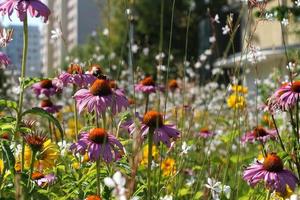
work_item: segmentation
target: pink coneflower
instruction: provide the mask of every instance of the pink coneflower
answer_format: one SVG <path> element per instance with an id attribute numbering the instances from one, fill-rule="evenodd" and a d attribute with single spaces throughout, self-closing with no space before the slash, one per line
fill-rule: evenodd
<path id="1" fill-rule="evenodd" d="M 38 83 L 33 84 L 32 87 L 33 92 L 38 96 L 40 96 L 42 94 L 48 97 L 52 96 L 59 92 L 61 88 L 57 87 L 56 82 L 55 80 L 44 79 Z"/>
<path id="2" fill-rule="evenodd" d="M 253 142 L 258 141 L 264 143 L 268 140 L 270 139 L 272 140 L 276 139 L 277 135 L 277 133 L 275 129 L 273 130 L 266 129 L 261 126 L 258 126 L 251 131 L 246 133 L 241 139 L 242 143 L 250 142 L 251 143 L 255 143 Z"/>
<path id="3" fill-rule="evenodd" d="M 59 112 L 59 110 L 63 107 L 59 105 L 54 105 L 51 101 L 50 99 L 44 99 L 46 100 L 42 100 L 40 104 L 40 107 L 46 111 L 50 113 L 55 113 Z"/>
<path id="4" fill-rule="evenodd" d="M 63 86 L 67 86 L 69 84 L 73 84 L 81 88 L 86 87 L 94 82 L 97 78 L 94 76 L 90 74 L 85 74 L 82 68 L 82 67 L 77 64 L 71 64 L 68 68 L 67 72 L 63 72 L 63 73 L 59 75 L 58 79 L 63 83 Z"/>
<path id="5" fill-rule="evenodd" d="M 149 76 L 147 77 L 142 80 L 137 84 L 135 86 L 135 90 L 141 92 L 148 94 L 153 93 L 155 93 L 157 89 L 158 90 L 162 90 L 162 88 L 156 85 L 155 82 L 151 76 Z"/>
<path id="6" fill-rule="evenodd" d="M 90 112 L 95 111 L 99 114 L 105 112 L 109 107 L 114 115 L 115 114 L 119 112 L 124 108 L 125 110 L 129 105 L 128 101 L 124 94 L 119 90 L 112 90 L 109 84 L 108 80 L 97 79 L 92 85 L 89 90 L 87 89 L 81 89 L 75 93 L 74 98 L 76 99 L 77 105 L 79 112 L 82 112 L 86 107 L 89 113 Z"/>
<path id="7" fill-rule="evenodd" d="M 42 17 L 44 18 L 44 22 L 46 23 L 51 12 L 49 8 L 39 0 L 4 0 L 0 5 L 0 12 L 2 12 L 2 16 L 6 14 L 10 17 L 15 9 L 20 20 L 20 21 L 24 21 L 28 11 L 31 16 L 34 17 Z"/>
<path id="8" fill-rule="evenodd" d="M 162 142 L 168 146 L 166 147 L 171 147 L 171 141 L 170 143 L 171 137 L 175 139 L 179 138 L 180 133 L 177 129 L 176 130 L 174 125 L 165 125 L 163 121 L 163 117 L 162 114 L 156 111 L 148 111 L 144 116 L 142 121 L 141 132 L 142 136 L 145 137 L 153 128 L 153 139 L 155 144 L 160 144 L 158 143 Z"/>
<path id="9" fill-rule="evenodd" d="M 95 128 L 93 129 L 92 129 L 88 132 L 82 132 L 78 141 L 78 142 L 71 145 L 70 149 L 76 153 L 78 152 L 83 155 L 87 152 L 89 157 L 91 161 L 96 161 L 100 159 L 100 156 L 105 162 L 109 163 L 117 160 L 120 158 L 123 151 L 123 145 L 118 141 L 116 137 L 111 134 L 107 133 L 106 129 L 100 128 Z"/>
<path id="10" fill-rule="evenodd" d="M 11 60 L 9 58 L 5 53 L 1 52 L 0 53 L 0 65 L 1 63 L 0 69 L 3 68 L 4 68 L 9 65 L 11 64 Z"/>
<path id="11" fill-rule="evenodd" d="M 215 134 L 215 133 L 207 128 L 201 128 L 199 134 L 200 137 L 205 138 L 213 137 Z"/>
<path id="12" fill-rule="evenodd" d="M 250 166 L 244 171 L 243 178 L 246 181 L 253 187 L 259 183 L 259 182 L 264 181 L 264 182 L 266 186 L 269 190 L 279 192 L 282 196 L 286 196 L 287 192 L 287 187 L 289 187 L 293 192 L 295 188 L 299 181 L 297 177 L 291 172 L 290 171 L 283 168 L 283 163 L 281 159 L 274 153 L 270 153 L 265 157 L 263 162 L 262 163 L 258 161 Z"/>
<path id="13" fill-rule="evenodd" d="M 31 176 L 31 179 L 36 182 L 38 186 L 43 187 L 50 185 L 51 185 L 56 181 L 57 177 L 53 174 L 44 175 L 43 173 L 39 172 L 33 172 Z"/>
<path id="14" fill-rule="evenodd" d="M 295 81 L 286 83 L 283 83 L 281 87 L 275 91 L 275 92 L 272 96 L 272 101 L 268 104 L 273 103 L 273 107 L 278 106 L 276 107 L 283 110 L 287 110 L 295 106 L 298 101 L 299 101 L 300 95 L 300 81 L 298 80 Z"/>

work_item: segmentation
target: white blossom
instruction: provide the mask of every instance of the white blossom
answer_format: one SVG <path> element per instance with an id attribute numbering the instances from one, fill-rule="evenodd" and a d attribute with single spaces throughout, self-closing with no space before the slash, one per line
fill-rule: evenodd
<path id="1" fill-rule="evenodd" d="M 225 25 L 225 27 L 222 27 L 222 33 L 223 35 L 227 35 L 230 31 L 230 29 L 228 25 Z"/>

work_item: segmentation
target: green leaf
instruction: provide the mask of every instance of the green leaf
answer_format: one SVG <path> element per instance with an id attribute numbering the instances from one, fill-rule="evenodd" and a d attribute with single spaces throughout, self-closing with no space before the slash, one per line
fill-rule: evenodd
<path id="1" fill-rule="evenodd" d="M 26 79 L 25 77 L 24 84 L 24 89 L 25 89 L 31 86 L 36 83 L 40 82 L 40 81 L 44 79 L 40 78 L 37 78 L 27 77 Z"/>
<path id="2" fill-rule="evenodd" d="M 17 107 L 18 107 L 16 102 L 14 101 L 8 100 L 0 99 L 0 107 L 6 107 L 14 110 L 17 111 Z"/>
<path id="3" fill-rule="evenodd" d="M 31 114 L 40 116 L 44 118 L 46 118 L 52 122 L 58 129 L 61 135 L 62 140 L 64 137 L 63 130 L 58 120 L 51 114 L 41 108 L 35 107 L 34 108 L 27 110 L 21 114 L 23 115 L 21 116 L 24 116 L 28 114 Z"/>
<path id="4" fill-rule="evenodd" d="M 7 141 L 3 141 L 1 144 L 3 155 L 4 164 L 6 169 L 10 169 L 14 174 L 15 158 L 13 152 L 10 148 L 9 145 L 5 142 Z"/>
<path id="5" fill-rule="evenodd" d="M 15 118 L 8 116 L 6 117 L 4 117 L 0 118 L 0 131 L 10 131 L 14 129 L 15 127 L 15 120 L 16 122 Z"/>
<path id="6" fill-rule="evenodd" d="M 189 194 L 189 189 L 185 188 L 183 188 L 179 190 L 179 196 L 184 196 L 188 194 Z"/>

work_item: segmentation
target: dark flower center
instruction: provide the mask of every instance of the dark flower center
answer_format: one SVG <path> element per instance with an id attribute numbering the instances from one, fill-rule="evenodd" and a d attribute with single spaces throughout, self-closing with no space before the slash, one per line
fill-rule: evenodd
<path id="1" fill-rule="evenodd" d="M 174 90 L 178 88 L 178 84 L 176 80 L 170 80 L 168 84 L 168 86 L 170 90 Z"/>
<path id="2" fill-rule="evenodd" d="M 257 127 L 253 130 L 255 138 L 256 137 L 263 137 L 268 135 L 268 134 L 264 128 L 260 126 Z"/>
<path id="3" fill-rule="evenodd" d="M 106 133 L 105 129 L 101 128 L 95 128 L 91 130 L 90 130 L 88 138 L 90 138 L 88 139 L 94 142 L 94 143 L 101 144 L 105 143 L 107 139 L 107 131 Z"/>
<path id="4" fill-rule="evenodd" d="M 208 133 L 209 131 L 209 129 L 207 128 L 202 128 L 201 127 L 200 132 L 204 133 Z"/>
<path id="5" fill-rule="evenodd" d="M 90 92 L 95 96 L 107 96 L 111 94 L 112 93 L 109 81 L 100 79 L 97 79 L 92 85 L 90 88 Z"/>
<path id="6" fill-rule="evenodd" d="M 106 77 L 103 73 L 102 69 L 101 69 L 100 65 L 94 64 L 91 66 L 90 72 L 91 72 L 93 76 L 97 77 L 99 79 L 106 79 Z"/>
<path id="7" fill-rule="evenodd" d="M 70 74 L 83 74 L 83 71 L 81 66 L 77 64 L 71 64 L 68 68 L 67 72 Z"/>
<path id="8" fill-rule="evenodd" d="M 96 195 L 90 195 L 85 199 L 88 200 L 102 200 L 102 198 Z"/>
<path id="9" fill-rule="evenodd" d="M 279 156 L 278 156 L 274 153 L 270 153 L 272 154 L 268 154 L 264 159 L 263 165 L 264 169 L 270 172 L 279 172 L 283 170 L 283 163 Z"/>
<path id="10" fill-rule="evenodd" d="M 53 105 L 53 104 L 50 99 L 45 99 L 47 100 L 42 100 L 41 103 L 41 107 L 44 107 L 42 108 L 47 107 L 52 107 Z"/>
<path id="11" fill-rule="evenodd" d="M 140 85 L 141 84 L 145 86 L 155 86 L 155 82 L 152 77 L 146 77 L 146 78 L 140 81 Z"/>
<path id="12" fill-rule="evenodd" d="M 300 93 L 300 81 L 295 81 L 292 83 L 291 90 L 296 93 Z"/>
<path id="13" fill-rule="evenodd" d="M 134 105 L 135 103 L 134 99 L 130 98 L 128 99 L 129 105 Z"/>
<path id="14" fill-rule="evenodd" d="M 143 123 L 150 127 L 151 128 L 155 128 L 163 126 L 163 119 L 162 114 L 156 111 L 149 111 L 144 115 L 143 119 Z"/>
<path id="15" fill-rule="evenodd" d="M 116 81 L 112 80 L 110 80 L 109 83 L 110 87 L 116 89 L 118 88 Z"/>
<path id="16" fill-rule="evenodd" d="M 44 79 L 46 80 L 42 80 L 40 83 L 41 87 L 44 88 L 49 89 L 53 87 L 52 81 L 48 79 Z"/>
<path id="17" fill-rule="evenodd" d="M 40 151 L 42 148 L 44 143 L 47 139 L 47 137 L 43 135 L 33 134 L 27 134 L 29 135 L 25 135 L 24 138 L 26 142 L 30 147 L 33 151 Z"/>
<path id="18" fill-rule="evenodd" d="M 9 133 L 6 132 L 2 134 L 1 137 L 2 139 L 9 140 L 10 136 L 9 138 Z"/>
<path id="19" fill-rule="evenodd" d="M 43 174 L 40 172 L 33 172 L 31 175 L 31 179 L 33 180 L 37 180 L 45 177 L 44 174 Z"/>

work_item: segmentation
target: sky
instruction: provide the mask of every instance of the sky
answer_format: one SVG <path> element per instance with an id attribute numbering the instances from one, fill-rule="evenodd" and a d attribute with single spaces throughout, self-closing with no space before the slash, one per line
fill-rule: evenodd
<path id="1" fill-rule="evenodd" d="M 1 25 L 5 26 L 14 25 L 21 25 L 23 24 L 19 19 L 17 16 L 16 12 L 14 12 L 10 18 L 10 20 L 7 15 L 3 16 L 0 16 L 0 21 Z M 40 30 L 43 24 L 42 18 L 33 18 L 30 16 L 28 16 L 28 24 L 31 25 L 39 26 Z"/>

